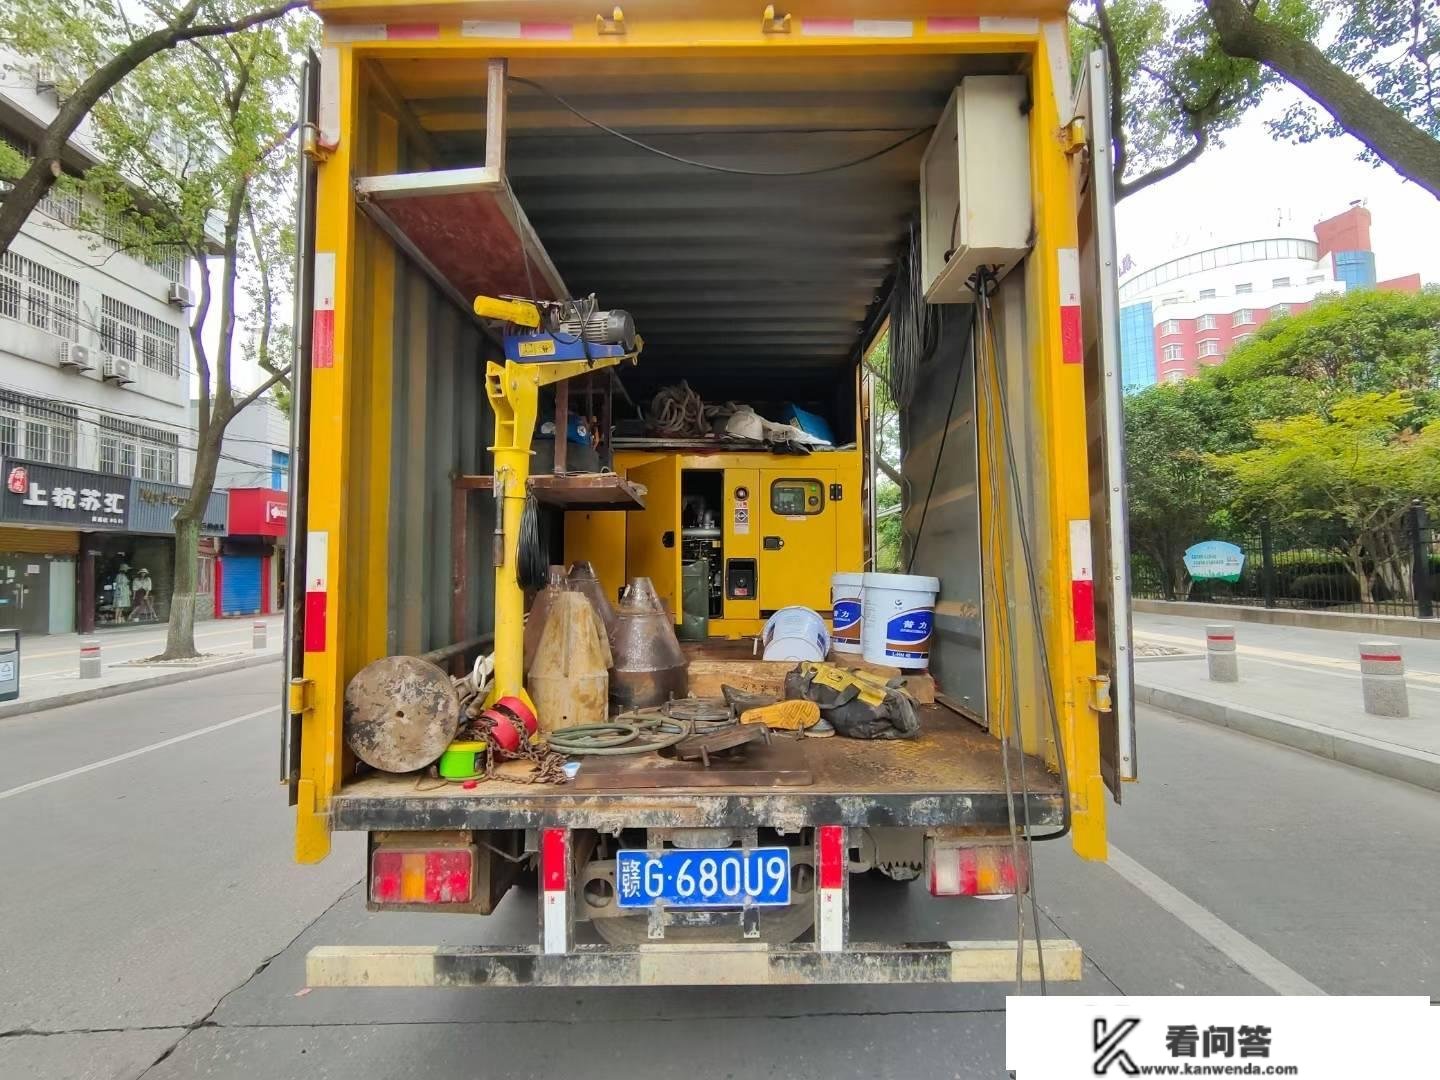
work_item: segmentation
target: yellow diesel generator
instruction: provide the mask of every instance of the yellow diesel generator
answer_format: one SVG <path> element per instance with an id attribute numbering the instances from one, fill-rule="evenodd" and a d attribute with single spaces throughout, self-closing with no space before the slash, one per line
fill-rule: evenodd
<path id="1" fill-rule="evenodd" d="M 780 608 L 800 604 L 828 615 L 832 573 L 860 569 L 863 563 L 862 458 L 858 448 L 799 454 L 762 451 L 712 452 L 616 450 L 614 470 L 646 488 L 645 509 L 627 513 L 571 511 L 565 515 L 565 562 L 590 560 L 610 597 L 633 577 L 648 576 L 678 622 L 681 616 L 684 566 L 693 574 L 704 567 L 709 601 L 709 635 L 716 638 L 759 634 L 767 618 Z"/>

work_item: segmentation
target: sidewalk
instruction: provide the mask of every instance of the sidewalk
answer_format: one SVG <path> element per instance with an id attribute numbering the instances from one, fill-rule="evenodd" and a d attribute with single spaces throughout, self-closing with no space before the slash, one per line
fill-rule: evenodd
<path id="1" fill-rule="evenodd" d="M 0 704 L 0 719 L 143 689 L 182 682 L 219 672 L 255 666 L 279 660 L 283 650 L 283 616 L 277 615 L 209 621 L 196 624 L 195 647 L 209 656 L 204 661 L 182 665 L 130 665 L 163 651 L 166 626 L 108 630 L 84 636 L 101 644 L 102 674 L 98 679 L 79 679 L 80 634 L 25 636 L 21 643 L 21 694 L 17 700 Z M 252 623 L 263 620 L 267 628 L 267 648 L 261 651 L 252 649 Z"/>
<path id="2" fill-rule="evenodd" d="M 1440 641 L 1405 638 L 1396 641 L 1405 657 L 1410 716 L 1404 719 L 1369 716 L 1363 710 L 1358 658 L 1359 642 L 1376 640 L 1375 635 L 1255 624 L 1235 624 L 1241 681 L 1231 684 L 1210 682 L 1204 655 L 1205 626 L 1214 619 L 1135 613 L 1133 622 L 1136 644 L 1149 643 L 1183 650 L 1195 658 L 1136 659 L 1135 672 L 1137 700 L 1196 719 L 1218 724 L 1440 791 Z"/>

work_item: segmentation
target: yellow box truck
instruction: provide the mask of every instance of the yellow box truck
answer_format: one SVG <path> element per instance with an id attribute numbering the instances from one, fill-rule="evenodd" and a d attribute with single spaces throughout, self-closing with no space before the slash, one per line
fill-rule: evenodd
<path id="1" fill-rule="evenodd" d="M 591 8 L 570 0 L 315 0 L 325 37 L 304 84 L 288 704 L 282 746 L 299 862 L 326 859 L 336 829 L 365 832 L 370 907 L 486 915 L 503 896 L 537 907 L 536 941 L 503 948 L 318 948 L 310 956 L 311 985 L 591 985 L 1006 980 L 1014 974 L 1018 941 L 901 942 L 852 941 L 850 878 L 876 872 L 949 897 L 1026 891 L 1031 843 L 1065 837 L 1085 859 L 1106 857 L 1106 807 L 1135 776 L 1110 145 L 1102 59 L 1071 62 L 1063 0 L 817 0 L 808 6 L 642 0 Z M 805 784 L 529 784 L 499 777 L 464 786 L 368 769 L 345 746 L 346 685 L 371 661 L 404 654 L 467 666 L 492 636 L 514 638 L 518 626 L 495 626 L 492 560 L 507 558 L 491 489 L 496 431 L 485 388 L 503 353 L 494 326 L 474 316 L 476 296 L 563 300 L 592 294 L 633 316 L 645 349 L 611 389 L 617 411 L 600 425 L 614 457 L 590 478 L 531 478 L 550 506 L 556 556 L 593 561 L 608 591 L 638 572 L 653 577 L 678 620 L 681 540 L 714 542 L 712 635 L 749 635 L 788 602 L 826 610 L 831 573 L 874 570 L 877 467 L 902 487 L 903 570 L 940 581 L 928 643 L 936 691 L 914 740 L 804 739 Z M 681 385 L 705 403 L 750 403 L 760 417 L 820 416 L 830 436 L 794 455 L 696 433 L 668 438 L 634 425 L 659 393 Z M 899 405 L 900 466 L 880 462 L 872 409 L 880 379 Z M 1079 978 L 1077 946 L 1044 942 L 1048 976 Z M 1040 958 L 1032 940 L 1021 957 L 1033 978 Z"/>

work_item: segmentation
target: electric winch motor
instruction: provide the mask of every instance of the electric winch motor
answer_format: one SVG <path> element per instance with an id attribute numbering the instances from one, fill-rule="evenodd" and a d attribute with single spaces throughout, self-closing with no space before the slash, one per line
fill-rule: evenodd
<path id="1" fill-rule="evenodd" d="M 582 340 L 588 344 L 603 345 L 619 345 L 627 351 L 633 350 L 636 336 L 635 322 L 629 312 L 618 309 L 595 311 L 588 314 L 576 313 L 574 309 L 552 308 L 547 314 L 547 329 L 557 337 L 569 340 Z"/>

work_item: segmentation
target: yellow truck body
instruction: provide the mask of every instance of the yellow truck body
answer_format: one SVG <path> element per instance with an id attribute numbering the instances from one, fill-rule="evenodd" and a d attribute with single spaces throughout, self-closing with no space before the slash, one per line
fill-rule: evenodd
<path id="1" fill-rule="evenodd" d="M 1134 772 L 1119 492 L 1113 249 L 1105 120 L 1077 98 L 1062 0 L 909 0 L 898 4 L 835 0 L 807 9 L 711 0 L 682 5 L 649 0 L 599 9 L 563 0 L 475 0 L 459 3 L 316 0 L 325 31 L 306 129 L 312 269 L 304 279 L 301 489 L 297 493 L 288 776 L 296 809 L 295 858 L 306 863 L 327 857 L 336 823 L 359 821 L 343 802 L 354 775 L 342 734 L 346 682 L 375 658 L 448 646 L 460 628 L 488 631 L 489 495 L 460 491 L 453 478 L 487 471 L 483 365 L 498 349 L 469 311 L 467 290 L 502 262 L 487 246 L 498 213 L 517 231 L 531 287 L 557 277 L 607 303 L 653 312 L 637 374 L 701 372 L 738 390 L 753 379 L 782 392 L 811 383 L 865 382 L 862 357 L 885 323 L 877 307 L 914 208 L 915 161 L 929 134 L 875 164 L 818 178 L 792 190 L 649 165 L 518 79 L 539 84 L 615 130 L 685 156 L 752 168 L 789 161 L 785 144 L 816 138 L 810 162 L 839 161 L 911 130 L 934 127 L 954 86 L 974 73 L 1024 76 L 1031 223 L 1027 252 L 993 292 L 995 376 L 955 407 L 950 366 L 929 371 L 907 435 L 907 533 L 926 529 L 921 564 L 945 580 L 945 550 L 975 547 L 975 589 L 941 597 L 935 617 L 950 645 L 975 655 L 974 718 L 994 736 L 1015 733 L 1027 752 L 1067 775 L 1072 843 L 1083 858 L 1105 857 L 1107 805 Z M 502 164 L 517 193 L 467 217 L 437 213 L 402 220 L 391 184 L 429 183 L 437 200 L 485 171 L 489 61 L 505 59 L 511 82 Z M 873 472 L 863 392 L 852 449 L 803 460 L 855 492 L 801 596 L 817 601 L 831 571 L 863 568 Z M 594 560 L 609 590 L 637 567 L 604 514 L 567 514 L 566 557 Z M 629 450 L 617 457 L 617 470 L 751 469 L 757 482 L 779 467 L 773 459 Z M 738 605 L 712 629 L 721 635 L 755 633 L 761 605 Z M 962 506 L 979 518 L 978 537 L 948 535 L 951 510 Z M 1025 544 L 1011 508 L 1017 497 L 1027 516 Z M 816 348 L 844 362 L 806 366 Z M 971 462 L 964 476 L 944 465 L 959 454 Z M 786 574 L 806 572 L 805 542 Z M 737 322 L 708 321 L 720 302 Z M 963 709 L 958 681 L 939 678 Z M 834 344 L 837 325 L 855 346 Z"/>

